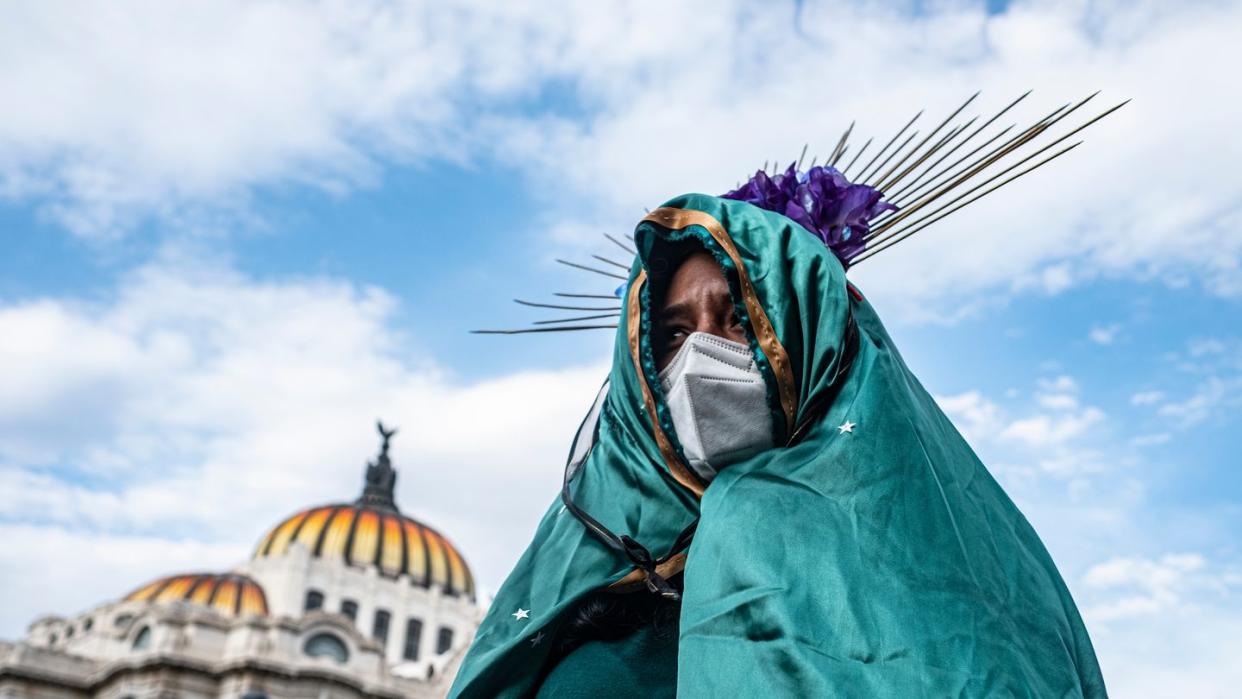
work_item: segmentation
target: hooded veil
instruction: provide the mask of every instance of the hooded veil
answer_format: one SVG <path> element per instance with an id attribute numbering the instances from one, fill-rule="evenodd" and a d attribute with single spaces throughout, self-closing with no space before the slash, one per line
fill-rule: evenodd
<path id="1" fill-rule="evenodd" d="M 659 560 L 637 567 L 586 527 L 559 499 L 551 503 L 530 545 L 498 593 L 458 674 L 451 697 L 517 697 L 532 694 L 550 662 L 552 642 L 584 595 L 603 588 L 628 589 L 684 570 L 678 651 L 678 696 L 1106 696 L 1087 632 L 1059 573 L 1037 535 L 904 363 L 869 303 L 846 280 L 842 265 L 820 240 L 789 218 L 743 202 L 696 194 L 676 198 L 641 221 L 634 236 L 639 252 L 629 275 L 610 375 L 571 447 L 566 491 L 574 505 L 608 530 L 632 538 Z M 685 465 L 660 387 L 650 344 L 652 281 L 662 247 L 686 238 L 702 244 L 720 263 L 767 388 L 779 446 L 721 470 L 709 486 Z M 683 535 L 698 520 L 688 549 Z"/>

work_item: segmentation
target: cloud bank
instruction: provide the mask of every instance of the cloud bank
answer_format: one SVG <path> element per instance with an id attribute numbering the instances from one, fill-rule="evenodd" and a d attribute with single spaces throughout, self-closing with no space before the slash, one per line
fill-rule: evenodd
<path id="1" fill-rule="evenodd" d="M 563 3 L 536 10 L 498 3 L 265 2 L 75 4 L 50 2 L 17 6 L 0 32 L 0 80 L 17 108 L 0 115 L 0 193 L 30 203 L 86 237 L 117 236 L 146 221 L 174 221 L 181 230 L 243 219 L 256 192 L 307 187 L 341 194 L 380 182 L 387 167 L 451 161 L 470 168 L 498 160 L 517 167 L 547 195 L 561 231 L 628 230 L 641 210 L 683 191 L 722 192 L 766 160 L 792 160 L 805 143 L 826 152 L 849 120 L 860 119 L 857 134 L 883 139 L 920 106 L 942 114 L 977 88 L 985 91 L 978 110 L 986 115 L 1029 87 L 1037 90 L 1016 121 L 1102 88 L 1101 106 L 1132 97 L 1134 103 L 1087 134 L 1089 145 L 1010 192 L 1001 192 L 857 271 L 880 302 L 906 317 L 948 321 L 977 309 L 980 289 L 1052 293 L 1100 276 L 1138 276 L 1177 285 L 1195 283 L 1222 295 L 1242 294 L 1240 186 L 1231 173 L 1242 147 L 1227 135 L 1242 117 L 1242 90 L 1225 67 L 1242 62 L 1232 31 L 1242 20 L 1237 2 L 1016 2 L 997 15 L 972 2 L 944 2 L 918 10 L 889 3 Z"/>

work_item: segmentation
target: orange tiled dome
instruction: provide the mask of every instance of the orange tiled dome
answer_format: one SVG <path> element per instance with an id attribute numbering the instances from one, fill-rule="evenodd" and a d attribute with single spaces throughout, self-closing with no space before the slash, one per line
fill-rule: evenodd
<path id="1" fill-rule="evenodd" d="M 182 601 L 205 606 L 225 615 L 236 617 L 251 614 L 264 616 L 268 614 L 266 597 L 261 586 L 248 576 L 234 573 L 193 573 L 162 577 L 138 588 L 125 597 L 124 601 L 146 601 L 156 603 Z"/>
<path id="2" fill-rule="evenodd" d="M 253 555 L 255 559 L 283 555 L 296 543 L 306 547 L 315 557 L 342 561 L 348 565 L 377 567 L 381 574 L 391 577 L 407 574 L 414 584 L 439 588 L 447 594 L 474 598 L 474 584 L 471 572 L 455 547 L 441 534 L 391 507 L 375 506 L 361 502 L 321 506 L 300 511 L 277 524 L 261 540 Z"/>
<path id="3" fill-rule="evenodd" d="M 408 576 L 412 584 L 437 588 L 450 595 L 475 599 L 474 581 L 471 573 L 457 549 L 443 536 L 429 527 L 401 513 L 395 502 L 394 494 L 396 475 L 389 457 L 389 441 L 396 431 L 387 429 L 381 423 L 376 425 L 383 439 L 380 453 L 376 460 L 367 464 L 363 492 L 355 502 L 321 506 L 300 511 L 281 521 L 262 538 L 253 555 L 254 559 L 283 556 L 295 545 L 302 545 L 316 558 L 343 561 L 346 565 L 377 568 L 380 574 L 389 577 Z"/>

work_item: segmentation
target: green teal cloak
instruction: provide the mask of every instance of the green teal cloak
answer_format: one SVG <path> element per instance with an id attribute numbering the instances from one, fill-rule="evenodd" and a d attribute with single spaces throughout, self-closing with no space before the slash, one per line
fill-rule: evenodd
<path id="1" fill-rule="evenodd" d="M 685 568 L 677 662 L 678 696 L 1037 697 L 1102 697 L 1107 695 L 1086 629 L 1053 562 L 1035 532 L 906 366 L 869 303 L 847 283 L 842 265 L 816 237 L 786 217 L 741 202 L 688 194 L 673 200 L 640 222 L 635 236 L 639 251 L 628 284 L 610 377 L 571 449 L 573 501 L 616 534 L 628 534 L 660 557 L 697 516 L 700 524 L 686 555 L 672 558 L 660 572 Z M 698 239 L 721 262 L 769 392 L 781 446 L 723 469 L 708 488 L 686 467 L 662 398 L 649 345 L 648 266 L 659 246 L 686 237 Z M 456 697 L 521 697 L 537 691 L 555 637 L 578 601 L 591 590 L 640 581 L 645 575 L 600 542 L 557 499 L 546 512 L 527 550 L 496 596 L 451 690 Z"/>

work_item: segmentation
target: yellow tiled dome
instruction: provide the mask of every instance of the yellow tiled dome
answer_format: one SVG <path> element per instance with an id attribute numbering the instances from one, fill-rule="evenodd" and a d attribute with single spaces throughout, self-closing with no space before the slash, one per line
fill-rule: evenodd
<path id="1" fill-rule="evenodd" d="M 431 528 L 401 513 L 394 500 L 396 476 L 388 454 L 390 437 L 396 432 L 377 424 L 383 440 L 378 459 L 367 464 L 363 493 L 355 502 L 320 506 L 300 511 L 280 522 L 263 537 L 252 556 L 257 559 L 284 555 L 294 544 L 302 544 L 314 557 L 342 561 L 347 565 L 377 568 L 381 575 L 394 578 L 406 574 L 414 585 L 440 588 L 445 594 L 476 599 L 472 574 L 457 549 L 443 536 Z"/>
<path id="2" fill-rule="evenodd" d="M 391 577 L 407 574 L 413 584 L 438 587 L 447 594 L 474 598 L 474 582 L 470 571 L 457 549 L 440 533 L 393 509 L 352 503 L 321 506 L 301 511 L 280 522 L 263 537 L 253 554 L 255 559 L 283 555 L 296 543 L 303 545 L 316 557 L 342 561 L 348 565 L 377 567 L 381 574 Z"/>
<path id="3" fill-rule="evenodd" d="M 250 614 L 266 616 L 268 612 L 266 597 L 261 586 L 248 576 L 234 573 L 192 573 L 162 577 L 138 588 L 125 597 L 124 601 L 144 601 L 156 603 L 182 601 L 205 606 L 225 615 L 237 617 Z"/>

